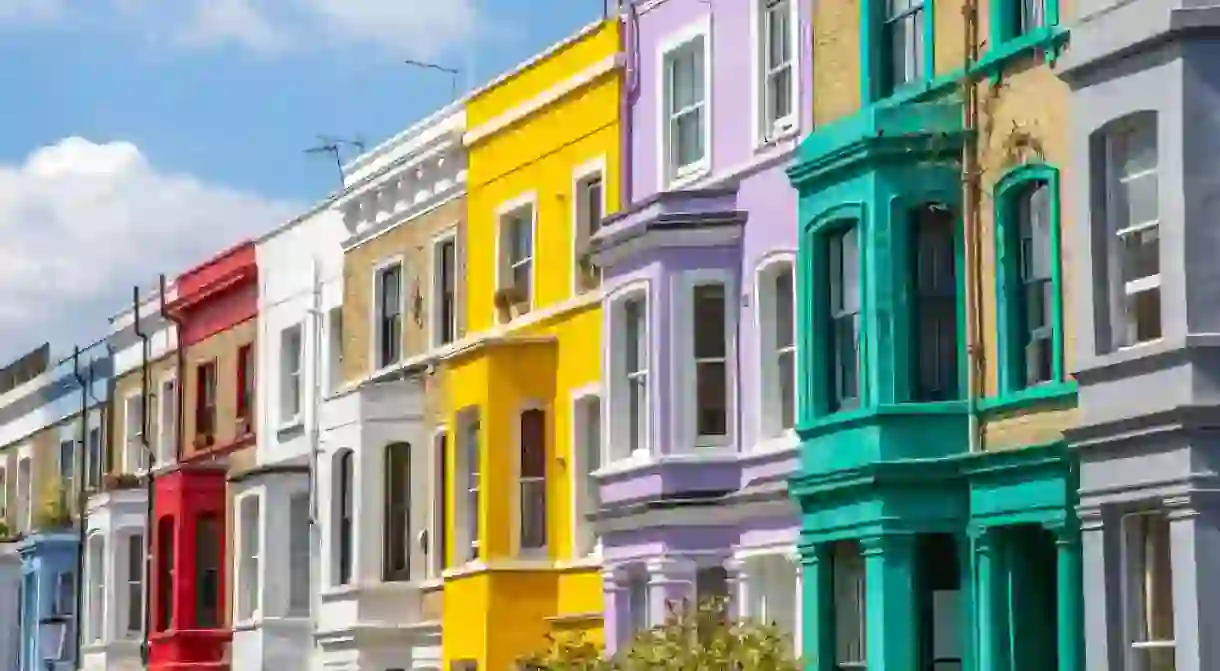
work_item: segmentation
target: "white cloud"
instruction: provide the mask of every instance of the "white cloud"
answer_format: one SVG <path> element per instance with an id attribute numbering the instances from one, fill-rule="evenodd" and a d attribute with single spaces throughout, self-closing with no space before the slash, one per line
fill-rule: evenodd
<path id="1" fill-rule="evenodd" d="M 482 18 L 476 8 L 476 0 L 0 0 L 0 24 L 67 23 L 85 25 L 97 22 L 112 23 L 155 41 L 167 36 L 180 46 L 196 49 L 235 45 L 263 55 L 355 44 L 370 44 L 393 56 L 427 59 L 473 38 Z"/>
<path id="2" fill-rule="evenodd" d="M 273 201 L 201 181 L 191 176 L 158 171 L 134 144 L 123 142 L 99 144 L 75 136 L 32 152 L 21 165 L 0 166 L 0 318 L 0 360 L 5 360 L 48 338 L 61 346 L 101 336 L 107 327 L 107 317 L 126 306 L 133 285 L 148 287 L 161 271 L 171 276 L 247 237 L 258 236 L 302 209 L 295 204 Z"/>

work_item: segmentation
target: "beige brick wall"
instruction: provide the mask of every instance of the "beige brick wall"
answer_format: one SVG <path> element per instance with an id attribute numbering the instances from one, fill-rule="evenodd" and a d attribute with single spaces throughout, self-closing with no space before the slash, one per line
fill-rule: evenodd
<path id="1" fill-rule="evenodd" d="M 230 329 L 218 333 L 188 348 L 185 359 L 183 406 L 184 412 L 185 439 L 183 449 L 183 459 L 204 455 L 214 449 L 229 446 L 237 437 L 236 413 L 238 381 L 237 377 L 239 349 L 244 345 L 253 344 L 256 332 L 256 319 L 250 319 Z M 216 424 L 213 444 L 207 449 L 197 450 L 194 445 L 196 430 L 195 414 L 198 383 L 198 366 L 213 359 L 217 364 L 217 399 Z M 256 392 L 267 387 L 255 379 Z M 252 429 L 257 431 L 256 418 L 251 417 Z M 252 398 L 252 408 L 257 408 L 257 401 Z M 257 411 L 253 409 L 251 415 L 256 415 Z"/>
<path id="2" fill-rule="evenodd" d="M 860 88 L 860 17 L 859 0 L 828 0 L 814 3 L 813 20 L 813 117 L 815 126 L 833 121 L 859 111 L 861 103 Z"/>
<path id="3" fill-rule="evenodd" d="M 405 300 L 402 333 L 402 350 L 404 359 L 428 350 L 428 325 L 432 303 L 430 293 L 432 274 L 431 261 L 433 238 L 445 230 L 457 227 L 459 248 L 457 255 L 460 268 L 462 253 L 460 249 L 465 208 L 465 199 L 456 199 L 433 211 L 418 217 L 348 251 L 344 257 L 343 348 L 344 381 L 357 380 L 373 372 L 371 327 L 372 319 L 374 272 L 379 263 L 399 257 L 404 259 L 403 287 Z M 462 272 L 457 273 L 458 305 L 463 305 Z M 418 291 L 418 322 L 416 318 L 416 291 Z M 459 307 L 459 332 L 462 311 Z"/>
<path id="4" fill-rule="evenodd" d="M 127 396 L 140 393 L 143 375 L 141 369 L 137 368 L 115 379 L 112 399 L 108 409 L 109 417 L 109 438 L 105 441 L 106 445 L 107 472 L 116 474 L 122 472 L 125 438 L 127 434 L 125 405 Z M 159 390 L 160 381 L 166 376 L 175 374 L 178 356 L 174 353 L 150 362 L 149 368 L 149 398 L 147 403 L 150 414 L 150 440 L 155 441 L 160 437 Z M 170 445 L 169 454 L 175 454 L 175 446 Z"/>
<path id="5" fill-rule="evenodd" d="M 1066 135 L 1068 90 L 1052 70 L 1040 63 L 1027 61 L 1008 71 L 998 87 L 985 82 L 980 85 L 981 107 L 980 149 L 983 171 L 984 197 L 981 202 L 982 262 L 984 322 L 983 336 L 986 361 L 986 388 L 988 395 L 995 395 L 998 383 L 995 278 L 995 202 L 991 195 L 994 184 L 1012 168 L 1025 162 L 1043 162 L 1060 169 L 1060 228 L 1064 232 L 1074 225 L 1068 140 Z M 1057 409 L 1045 409 L 1025 416 L 994 419 L 986 429 L 986 446 L 1001 449 L 1008 446 L 1045 443 L 1060 438 L 1064 428 L 1074 421 L 1075 411 Z M 1064 304 L 1064 350 L 1065 370 L 1072 370 L 1071 347 L 1075 333 L 1070 308 Z M 1062 269 L 1070 268 L 1073 250 L 1064 246 L 1061 251 Z M 1022 137 L 1029 138 L 1028 148 L 1013 149 L 1013 141 Z"/>

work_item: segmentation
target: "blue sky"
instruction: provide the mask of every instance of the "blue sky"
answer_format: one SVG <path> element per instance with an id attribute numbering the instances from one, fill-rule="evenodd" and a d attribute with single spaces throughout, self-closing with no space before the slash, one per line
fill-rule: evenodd
<path id="1" fill-rule="evenodd" d="M 247 235 L 257 235 L 325 194 L 338 180 L 332 163 L 303 153 L 320 133 L 377 142 L 450 100 L 450 82 L 446 74 L 409 68 L 401 60 L 409 57 L 463 69 L 458 88 L 482 83 L 601 15 L 602 0 L 393 0 L 0 0 L 0 163 L 0 364 L 49 338 L 61 351 L 75 340 L 90 340 L 105 331 L 105 317 L 121 308 L 134 283 L 149 287 L 160 271 L 172 274 Z"/>

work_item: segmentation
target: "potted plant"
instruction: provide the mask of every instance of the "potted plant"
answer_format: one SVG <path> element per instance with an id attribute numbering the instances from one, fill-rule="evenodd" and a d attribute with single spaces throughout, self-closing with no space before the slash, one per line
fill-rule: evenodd
<path id="1" fill-rule="evenodd" d="M 108 473 L 103 476 L 102 487 L 103 491 L 108 491 L 128 489 L 133 489 L 140 486 L 140 478 L 134 474 L 126 473 Z"/>
<path id="2" fill-rule="evenodd" d="M 35 522 L 38 529 L 46 530 L 62 529 L 71 526 L 72 518 L 69 502 L 69 494 L 62 485 L 55 485 L 36 514 Z"/>
<path id="3" fill-rule="evenodd" d="M 501 310 L 507 310 L 527 302 L 528 297 L 523 289 L 513 285 L 500 288 L 494 296 L 494 302 L 497 308 Z"/>

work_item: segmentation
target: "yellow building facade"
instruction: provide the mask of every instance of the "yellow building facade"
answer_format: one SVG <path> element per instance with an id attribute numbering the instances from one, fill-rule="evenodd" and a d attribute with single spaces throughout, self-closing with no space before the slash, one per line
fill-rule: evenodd
<path id="1" fill-rule="evenodd" d="M 620 65 L 618 22 L 610 20 L 590 26 L 473 95 L 466 105 L 468 162 L 467 230 L 464 248 L 466 337 L 438 365 L 447 392 L 444 417 L 451 439 L 447 455 L 443 645 L 444 665 L 504 669 L 522 654 L 544 647 L 546 633 L 577 629 L 600 643 L 602 592 L 599 564 L 582 538 L 585 524 L 576 513 L 577 466 L 587 460 L 574 452 L 574 401 L 584 394 L 595 394 L 600 377 L 601 321 L 597 280 L 582 262 L 581 249 L 602 214 L 618 209 Z"/>

